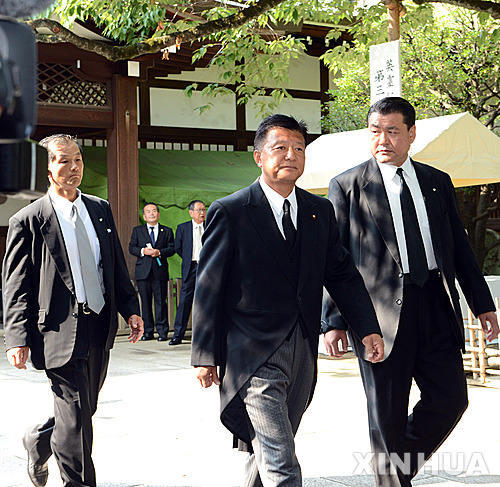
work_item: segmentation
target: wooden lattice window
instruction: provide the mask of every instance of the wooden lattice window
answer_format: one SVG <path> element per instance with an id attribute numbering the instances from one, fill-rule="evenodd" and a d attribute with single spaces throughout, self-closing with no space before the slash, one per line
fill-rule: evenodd
<path id="1" fill-rule="evenodd" d="M 38 66 L 38 102 L 43 103 L 86 106 L 97 107 L 108 107 L 107 86 L 105 82 L 88 81 L 74 71 L 72 65 L 57 64 L 51 63 L 40 63 Z"/>

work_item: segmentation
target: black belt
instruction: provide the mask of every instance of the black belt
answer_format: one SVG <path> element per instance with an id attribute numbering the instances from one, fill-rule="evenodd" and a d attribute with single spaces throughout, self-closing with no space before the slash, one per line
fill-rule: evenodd
<path id="1" fill-rule="evenodd" d="M 89 308 L 87 303 L 86 302 L 84 303 L 78 303 L 78 312 L 87 315 L 88 315 L 94 312 Z"/>
<path id="2" fill-rule="evenodd" d="M 439 280 L 441 277 L 441 271 L 438 269 L 432 269 L 434 270 L 429 270 L 429 281 L 432 280 Z M 403 281 L 404 285 L 417 285 L 411 280 L 409 272 L 408 274 L 403 274 Z"/>

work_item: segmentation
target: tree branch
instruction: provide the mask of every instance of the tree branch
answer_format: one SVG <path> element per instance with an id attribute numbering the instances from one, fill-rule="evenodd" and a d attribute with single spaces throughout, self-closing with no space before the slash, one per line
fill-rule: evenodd
<path id="1" fill-rule="evenodd" d="M 61 43 L 68 42 L 82 49 L 96 53 L 111 61 L 129 60 L 145 54 L 157 53 L 171 46 L 200 39 L 209 35 L 217 33 L 228 29 L 240 27 L 282 3 L 285 0 L 258 0 L 249 7 L 241 11 L 226 17 L 209 21 L 186 30 L 172 33 L 164 36 L 149 39 L 130 46 L 113 46 L 103 41 L 87 39 L 79 36 L 62 26 L 59 22 L 44 18 L 25 21 L 33 30 L 45 27 L 49 29 L 54 33 L 50 35 L 37 34 L 37 41 L 47 43 Z"/>
<path id="2" fill-rule="evenodd" d="M 413 0 L 415 4 L 422 5 L 428 3 L 445 3 L 456 6 L 479 12 L 485 12 L 489 14 L 492 18 L 496 19 L 500 19 L 500 3 L 494 1 L 484 0 Z"/>

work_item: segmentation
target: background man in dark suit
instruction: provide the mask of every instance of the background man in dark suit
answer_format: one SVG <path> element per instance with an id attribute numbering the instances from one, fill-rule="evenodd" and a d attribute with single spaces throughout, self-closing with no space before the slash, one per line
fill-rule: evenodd
<path id="1" fill-rule="evenodd" d="M 181 343 L 185 333 L 192 307 L 199 257 L 202 245 L 202 236 L 204 232 L 204 224 L 206 216 L 206 206 L 201 200 L 194 200 L 189 203 L 188 208 L 192 220 L 178 225 L 175 236 L 175 251 L 182 259 L 182 283 L 174 327 L 174 336 L 168 345 L 176 345 Z"/>
<path id="2" fill-rule="evenodd" d="M 174 254 L 174 237 L 172 229 L 159 223 L 160 213 L 156 203 L 147 203 L 143 208 L 143 217 L 146 223 L 140 226 L 134 227 L 129 245 L 129 252 L 137 258 L 135 269 L 135 278 L 141 300 L 141 307 L 144 324 L 144 334 L 140 340 L 153 340 L 155 326 L 158 333 L 158 341 L 166 341 L 169 329 L 167 306 L 166 302 L 168 281 L 169 277 L 167 258 Z M 153 298 L 155 311 L 154 318 L 152 304 Z"/>
<path id="3" fill-rule="evenodd" d="M 467 407 L 467 390 L 460 349 L 464 349 L 464 334 L 458 294 L 455 284 L 456 277 L 471 308 L 480 321 L 490 341 L 498 335 L 498 324 L 489 290 L 478 266 L 462 224 L 452 183 L 448 175 L 432 167 L 410 160 L 408 151 L 416 135 L 415 112 L 411 104 L 399 97 L 388 97 L 372 105 L 368 115 L 372 159 L 332 179 L 329 190 L 329 198 L 334 207 L 343 245 L 350 251 L 371 296 L 383 334 L 385 346 L 385 360 L 375 365 L 364 359 L 357 337 L 351 332 L 351 340 L 358 356 L 368 404 L 371 443 L 375 455 L 372 462 L 378 486 L 409 486 L 417 471 L 449 435 Z M 346 324 L 331 299 L 326 296 L 323 316 L 326 346 L 331 355 L 340 357 L 339 341 L 346 350 Z M 420 390 L 421 397 L 408 418 L 408 401 L 413 378 Z"/>
<path id="4" fill-rule="evenodd" d="M 295 455 L 294 438 L 302 416 L 312 397 L 316 378 L 316 364 L 323 284 L 331 294 L 365 346 L 370 359 L 376 362 L 383 358 L 383 343 L 370 299 L 349 254 L 342 247 L 332 207 L 327 200 L 295 187 L 296 180 L 303 173 L 307 133 L 304 123 L 283 115 L 274 115 L 262 121 L 256 133 L 254 159 L 263 172 L 255 184 L 213 203 L 209 208 L 196 285 L 193 318 L 192 365 L 199 367 L 198 378 L 203 387 L 221 383 L 221 421 L 236 437 L 253 448 L 247 463 L 245 486 L 275 486 L 298 487 L 302 485 L 301 470 Z"/>
<path id="5" fill-rule="evenodd" d="M 134 344 L 143 333 L 143 324 L 139 315 L 139 303 L 130 279 L 109 204 L 104 200 L 83 194 L 77 189 L 82 180 L 83 164 L 81 149 L 69 135 L 56 135 L 44 139 L 40 144 L 48 149 L 50 189 L 46 195 L 20 211 L 10 219 L 3 269 L 5 339 L 9 363 L 20 369 L 25 369 L 29 351 L 34 368 L 45 370 L 54 395 L 55 415 L 42 425 L 37 425 L 27 430 L 23 442 L 28 454 L 28 473 L 35 487 L 44 487 L 48 478 L 47 460 L 54 453 L 65 486 L 96 486 L 95 473 L 91 456 L 92 444 L 92 418 L 97 406 L 98 394 L 105 379 L 109 357 L 118 325 L 117 311 L 127 320 L 131 330 L 129 340 Z"/>

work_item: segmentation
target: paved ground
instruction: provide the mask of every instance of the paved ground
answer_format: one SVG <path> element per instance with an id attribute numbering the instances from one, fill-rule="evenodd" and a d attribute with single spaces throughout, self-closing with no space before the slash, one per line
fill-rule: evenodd
<path id="1" fill-rule="evenodd" d="M 189 363 L 190 344 L 170 347 L 165 343 L 141 342 L 133 346 L 120 336 L 112 354 L 110 372 L 100 397 L 100 404 L 94 420 L 94 455 L 99 487 L 129 487 L 136 486 L 159 487 L 234 487 L 240 485 L 244 454 L 232 450 L 230 436 L 218 420 L 218 392 L 215 387 L 204 391 L 197 383 Z M 330 360 L 320 357 L 318 384 L 313 402 L 304 417 L 297 438 L 297 451 L 302 467 L 306 487 L 374 486 L 373 480 L 367 469 L 369 450 L 364 396 L 355 359 Z M 470 386 L 470 407 L 452 435 L 443 445 L 434 459 L 416 479 L 415 485 L 447 487 L 468 485 L 500 486 L 500 386 L 500 381 L 490 387 Z M 13 368 L 0 355 L 0 487 L 31 487 L 26 472 L 26 459 L 20 438 L 28 425 L 44 421 L 52 412 L 52 398 L 44 374 L 33 370 L 19 371 Z M 61 482 L 56 465 L 51 459 L 48 487 L 60 487 Z"/>

